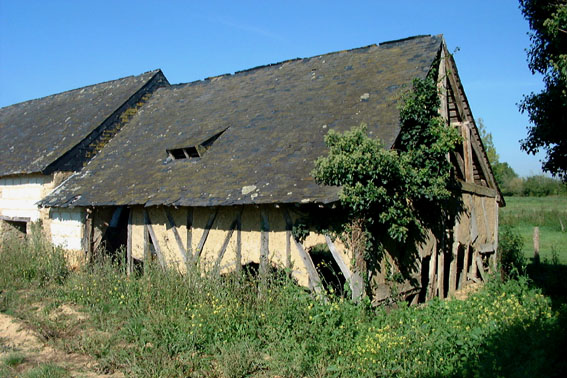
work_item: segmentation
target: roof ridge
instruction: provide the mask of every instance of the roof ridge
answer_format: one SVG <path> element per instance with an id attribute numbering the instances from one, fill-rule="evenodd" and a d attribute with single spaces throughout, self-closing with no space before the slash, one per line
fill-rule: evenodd
<path id="1" fill-rule="evenodd" d="M 155 75 L 162 70 L 158 68 L 153 70 L 147 71 L 137 75 L 130 75 L 115 79 L 108 80 L 101 82 L 95 83 L 72 89 L 67 90 L 60 92 L 32 99 L 23 101 L 2 107 L 0 107 L 0 110 L 8 108 L 13 106 L 17 106 L 23 104 L 46 99 L 75 91 L 81 90 L 99 85 L 130 78 L 139 77 L 149 74 Z"/>
<path id="2" fill-rule="evenodd" d="M 283 66 L 284 64 L 299 61 L 304 61 L 316 58 L 320 58 L 338 54 L 353 52 L 395 43 L 407 41 L 420 38 L 433 37 L 431 34 L 426 34 L 422 35 L 418 35 L 400 39 L 371 44 L 364 46 L 343 50 L 341 50 L 315 55 L 308 57 L 299 57 L 268 64 L 260 65 L 250 68 L 236 71 L 233 73 L 227 73 L 208 77 L 188 82 L 171 85 L 171 88 L 178 88 L 186 86 L 195 85 L 221 78 L 228 77 L 233 77 L 249 73 L 253 71 L 279 66 Z"/>

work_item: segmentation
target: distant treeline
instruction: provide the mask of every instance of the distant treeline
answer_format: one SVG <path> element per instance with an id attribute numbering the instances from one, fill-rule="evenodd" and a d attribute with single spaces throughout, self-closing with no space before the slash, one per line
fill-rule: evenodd
<path id="1" fill-rule="evenodd" d="M 560 180 L 542 175 L 536 175 L 525 178 L 517 177 L 508 177 L 499 183 L 503 196 L 534 196 L 538 197 L 549 196 L 567 196 L 567 184 L 561 182 Z"/>

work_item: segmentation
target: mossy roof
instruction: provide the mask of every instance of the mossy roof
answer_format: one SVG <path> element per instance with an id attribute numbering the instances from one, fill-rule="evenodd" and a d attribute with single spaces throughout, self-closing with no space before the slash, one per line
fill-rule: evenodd
<path id="1" fill-rule="evenodd" d="M 116 111 L 160 71 L 156 70 L 136 76 L 132 76 L 84 87 L 0 108 L 0 176 L 33 173 L 38 173 L 43 171 L 79 143 Z"/>
<path id="2" fill-rule="evenodd" d="M 399 105 L 403 93 L 411 88 L 412 79 L 425 77 L 438 57 L 443 41 L 442 36 L 421 36 L 361 48 L 279 63 L 181 85 L 158 89 L 132 120 L 86 167 L 43 201 L 44 206 L 97 206 L 118 205 L 223 206 L 243 204 L 288 203 L 329 203 L 338 200 L 338 187 L 318 186 L 310 175 L 316 158 L 326 153 L 323 136 L 330 130 L 344 131 L 365 122 L 371 135 L 382 140 L 387 149 L 393 145 L 399 132 Z M 200 159 L 171 160 L 166 150 L 198 145 L 218 133 L 222 133 Z"/>

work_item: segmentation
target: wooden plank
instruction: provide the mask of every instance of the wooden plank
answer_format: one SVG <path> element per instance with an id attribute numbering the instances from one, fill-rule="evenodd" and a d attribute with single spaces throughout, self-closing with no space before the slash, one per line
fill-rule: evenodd
<path id="1" fill-rule="evenodd" d="M 176 226 L 174 219 L 168 209 L 164 207 L 164 210 L 168 224 L 168 228 L 171 228 L 173 234 L 179 251 L 187 268 L 188 268 L 189 262 L 188 255 L 186 250 L 184 246 Z"/>
<path id="2" fill-rule="evenodd" d="M 468 116 L 465 110 L 465 106 L 459 92 L 460 92 L 459 86 L 456 77 L 456 73 L 454 68 L 450 59 L 445 59 L 447 75 L 451 89 L 453 93 L 456 106 L 461 120 L 468 120 Z"/>
<path id="3" fill-rule="evenodd" d="M 481 257 L 478 255 L 477 255 L 475 260 L 477 265 L 478 271 L 479 272 L 481 277 L 484 282 L 487 282 L 487 277 L 485 272 L 484 269 Z"/>
<path id="4" fill-rule="evenodd" d="M 313 262 L 310 256 L 304 249 L 302 245 L 294 238 L 295 244 L 300 256 L 303 261 L 307 271 L 309 279 L 309 288 L 317 293 L 321 293 L 322 286 L 320 278 Z"/>
<path id="5" fill-rule="evenodd" d="M 238 219 L 236 218 L 231 224 L 228 231 L 227 235 L 226 235 L 222 245 L 215 262 L 214 269 L 218 269 L 227 249 L 229 243 L 235 229 L 237 228 L 238 224 Z"/>
<path id="6" fill-rule="evenodd" d="M 127 230 L 127 239 L 126 262 L 126 267 L 127 275 L 131 275 L 133 272 L 133 265 L 132 246 L 132 242 L 133 238 L 132 231 L 133 225 L 132 223 L 133 211 L 130 207 L 129 212 Z"/>
<path id="7" fill-rule="evenodd" d="M 166 265 L 166 263 L 164 257 L 162 253 L 159 245 L 158 240 L 152 226 L 148 211 L 144 208 L 144 221 L 146 225 L 149 235 L 153 245 L 160 264 L 164 269 Z"/>
<path id="8" fill-rule="evenodd" d="M 93 217 L 92 210 L 87 208 L 86 211 L 86 216 L 84 230 L 84 245 L 86 260 L 88 264 L 92 263 L 93 257 L 93 245 L 92 241 L 93 235 Z"/>
<path id="9" fill-rule="evenodd" d="M 440 298 L 444 298 L 444 260 L 445 256 L 443 251 L 440 251 L 438 258 L 437 272 L 437 283 L 438 297 Z"/>
<path id="10" fill-rule="evenodd" d="M 321 282 L 320 278 L 311 258 L 308 253 L 304 250 L 303 246 L 292 236 L 293 241 L 295 245 L 300 257 L 303 261 L 306 268 L 309 280 L 309 287 L 317 293 L 321 293 Z M 291 230 L 292 224 L 292 220 L 286 208 L 282 208 L 282 214 L 284 218 L 287 227 Z"/>
<path id="11" fill-rule="evenodd" d="M 484 174 L 485 178 L 487 178 L 489 182 L 489 185 L 492 189 L 497 187 L 487 161 L 485 159 L 485 155 L 480 145 L 476 140 L 472 140 L 471 143 L 472 150 L 475 154 L 480 165 L 481 170 Z"/>
<path id="12" fill-rule="evenodd" d="M 466 177 L 465 168 L 464 162 L 462 157 L 459 152 L 454 151 L 452 153 L 455 158 L 455 160 L 457 163 L 457 168 L 458 168 L 460 172 L 462 177 L 464 178 Z"/>
<path id="13" fill-rule="evenodd" d="M 447 95 L 448 97 L 446 66 L 445 61 L 447 58 L 445 49 L 442 49 L 440 57 L 439 71 L 437 81 L 437 85 L 440 101 L 440 107 L 439 112 L 444 121 L 448 124 L 449 122 L 449 113 L 448 102 Z"/>
<path id="14" fill-rule="evenodd" d="M 143 244 L 144 266 L 144 272 L 147 272 L 151 263 L 151 255 L 149 245 L 149 233 L 148 229 L 145 215 L 144 214 L 143 236 Z"/>
<path id="15" fill-rule="evenodd" d="M 466 245 L 464 249 L 464 257 L 462 270 L 461 277 L 460 287 L 462 288 L 464 287 L 467 280 L 467 276 L 469 269 L 468 263 L 469 259 L 469 253 L 470 253 L 468 244 Z"/>
<path id="16" fill-rule="evenodd" d="M 465 192 L 466 192 L 486 197 L 497 198 L 498 194 L 497 194 L 496 190 L 486 187 L 481 186 L 473 183 L 468 183 L 461 180 L 458 180 L 461 186 L 461 189 Z"/>
<path id="17" fill-rule="evenodd" d="M 8 216 L 5 215 L 0 215 L 0 220 L 18 222 L 30 222 L 32 218 L 28 217 Z"/>
<path id="18" fill-rule="evenodd" d="M 260 257 L 260 273 L 266 273 L 268 268 L 269 248 L 269 223 L 268 218 L 264 210 L 265 209 L 261 209 L 261 234 Z"/>
<path id="19" fill-rule="evenodd" d="M 494 243 L 482 243 L 484 244 L 480 244 L 477 248 L 478 252 L 483 253 L 491 253 L 495 251 L 496 249 Z"/>
<path id="20" fill-rule="evenodd" d="M 465 181 L 470 183 L 474 183 L 474 173 L 472 151 L 471 147 L 470 134 L 470 130 L 467 124 L 461 123 L 460 125 L 461 133 L 463 140 L 463 156 L 465 172 Z"/>
<path id="21" fill-rule="evenodd" d="M 453 242 L 451 255 L 452 257 L 450 264 L 449 271 L 448 295 L 453 296 L 457 288 L 457 272 L 458 254 L 459 242 Z"/>
<path id="22" fill-rule="evenodd" d="M 186 249 L 187 253 L 189 259 L 193 260 L 192 239 L 193 216 L 193 208 L 188 206 L 187 211 L 186 225 L 187 231 L 187 245 Z"/>
<path id="23" fill-rule="evenodd" d="M 236 259 L 235 264 L 236 262 L 236 270 L 238 273 L 241 269 L 242 263 L 242 247 L 241 236 L 242 222 L 241 217 L 244 210 L 244 207 L 242 207 L 241 211 L 237 213 L 237 217 L 236 232 L 237 232 Z"/>
<path id="24" fill-rule="evenodd" d="M 200 240 L 197 248 L 194 254 L 194 259 L 195 261 L 199 258 L 201 254 L 211 228 L 216 218 L 218 211 L 216 207 L 214 211 L 211 215 L 210 215 L 207 222 L 203 233 Z"/>
<path id="25" fill-rule="evenodd" d="M 350 270 L 343 260 L 342 257 L 331 239 L 328 235 L 325 235 L 325 239 L 328 247 L 333 257 L 337 263 L 343 275 L 347 281 L 351 278 L 352 274 Z"/>
<path id="26" fill-rule="evenodd" d="M 431 256 L 429 271 L 429 286 L 427 290 L 426 296 L 427 300 L 432 299 L 435 295 L 435 291 L 437 287 L 436 283 L 437 273 L 437 258 L 438 254 L 436 242 Z"/>
<path id="27" fill-rule="evenodd" d="M 472 200 L 470 218 L 470 242 L 471 244 L 475 244 L 477 240 L 479 235 L 477 222 L 476 209 L 474 201 L 474 197 Z"/>
<path id="28" fill-rule="evenodd" d="M 291 231 L 286 229 L 286 261 L 285 266 L 287 269 L 291 268 L 291 240 L 292 236 Z"/>

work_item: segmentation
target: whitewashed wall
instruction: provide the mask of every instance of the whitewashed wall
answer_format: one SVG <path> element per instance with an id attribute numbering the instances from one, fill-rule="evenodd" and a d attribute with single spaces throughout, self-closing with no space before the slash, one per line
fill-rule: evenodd
<path id="1" fill-rule="evenodd" d="M 12 217 L 30 218 L 31 221 L 37 221 L 40 217 L 40 210 L 35 204 L 53 189 L 52 176 L 40 175 L 24 175 L 26 176 L 5 177 L 0 179 L 0 215 Z"/>
<path id="2" fill-rule="evenodd" d="M 77 208 L 70 209 L 51 209 L 49 216 L 50 218 L 50 227 L 52 243 L 68 250 L 80 250 L 82 249 L 84 214 L 84 210 Z"/>

